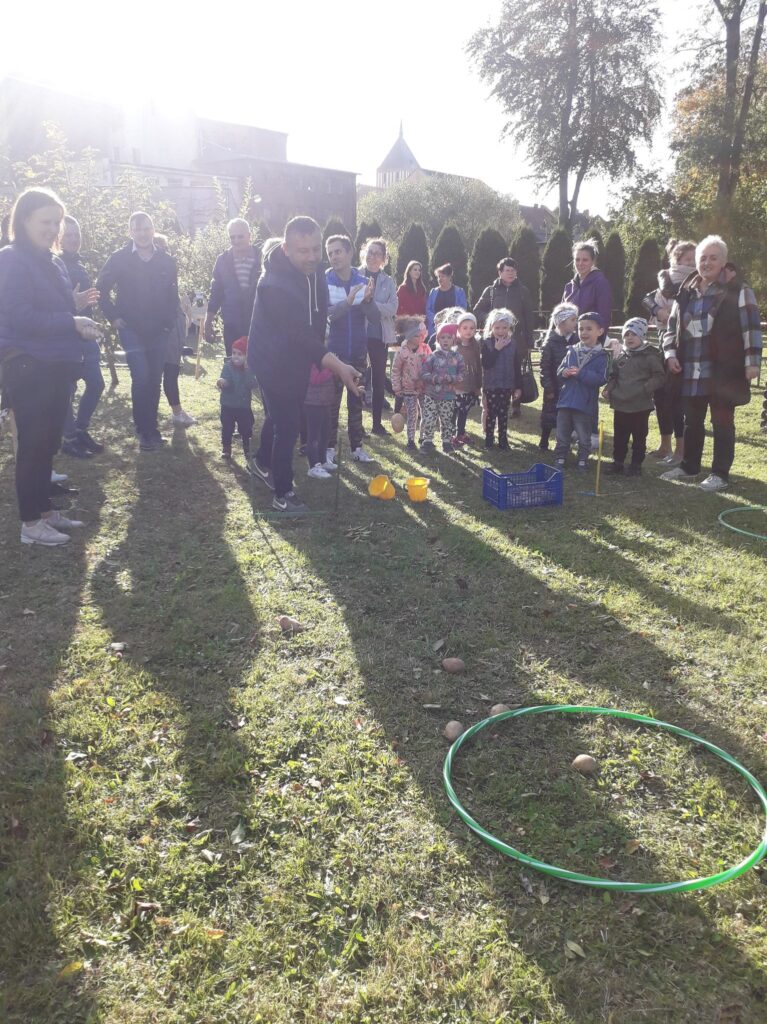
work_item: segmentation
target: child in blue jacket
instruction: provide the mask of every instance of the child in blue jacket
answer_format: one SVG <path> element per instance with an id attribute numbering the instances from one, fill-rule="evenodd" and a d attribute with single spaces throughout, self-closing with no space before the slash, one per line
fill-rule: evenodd
<path id="1" fill-rule="evenodd" d="M 555 458 L 557 467 L 564 467 L 574 429 L 578 438 L 577 469 L 586 472 L 588 457 L 591 447 L 591 425 L 598 408 L 599 390 L 606 380 L 608 359 L 602 345 L 606 329 L 600 313 L 589 312 L 581 315 L 578 320 L 579 342 L 569 348 L 556 373 L 562 385 L 557 401 L 557 442 L 555 450 Z"/>

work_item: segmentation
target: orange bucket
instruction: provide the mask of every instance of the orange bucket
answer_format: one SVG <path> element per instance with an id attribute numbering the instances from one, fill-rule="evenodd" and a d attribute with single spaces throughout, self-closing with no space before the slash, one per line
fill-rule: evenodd
<path id="1" fill-rule="evenodd" d="M 391 486 L 389 479 L 386 475 L 377 475 L 369 483 L 368 491 L 370 496 L 381 498 L 388 485 Z"/>
<path id="2" fill-rule="evenodd" d="M 406 487 L 410 500 L 414 502 L 422 502 L 427 500 L 428 488 L 430 482 L 429 478 L 417 477 L 407 479 Z"/>
<path id="3" fill-rule="evenodd" d="M 392 500 L 395 496 L 395 489 L 393 484 L 388 480 L 386 486 L 383 491 L 379 496 L 383 500 Z"/>

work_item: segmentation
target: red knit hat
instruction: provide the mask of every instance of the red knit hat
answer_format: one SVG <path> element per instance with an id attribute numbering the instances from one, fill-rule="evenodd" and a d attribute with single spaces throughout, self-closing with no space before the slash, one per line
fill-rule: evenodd
<path id="1" fill-rule="evenodd" d="M 247 336 L 243 336 L 235 341 L 232 345 L 232 351 L 236 350 L 244 355 L 247 353 L 248 341 Z"/>

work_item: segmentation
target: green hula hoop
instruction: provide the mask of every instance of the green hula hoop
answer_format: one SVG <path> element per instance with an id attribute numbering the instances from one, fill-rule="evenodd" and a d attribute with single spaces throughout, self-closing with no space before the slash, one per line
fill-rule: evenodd
<path id="1" fill-rule="evenodd" d="M 719 514 L 718 519 L 721 525 L 734 532 L 748 537 L 763 540 L 767 540 L 767 534 L 757 533 L 734 526 L 726 520 L 730 515 L 736 513 L 760 511 L 767 511 L 767 506 L 736 506 L 736 507 L 725 510 Z"/>
<path id="2" fill-rule="evenodd" d="M 453 743 L 445 759 L 443 770 L 443 781 L 449 800 L 464 823 L 493 848 L 531 868 L 559 879 L 597 888 L 621 892 L 654 893 L 688 892 L 704 889 L 727 882 L 742 875 L 760 862 L 767 852 L 767 819 L 761 840 L 756 849 L 737 865 L 712 876 L 666 883 L 648 883 L 617 881 L 582 874 L 540 861 L 516 849 L 488 832 L 465 810 L 455 792 L 452 781 L 453 762 L 462 745 L 487 726 L 496 725 L 508 719 L 529 715 L 552 713 L 587 714 L 615 717 L 662 729 L 696 743 L 725 761 L 747 780 L 754 791 L 767 817 L 767 794 L 758 780 L 727 752 L 704 739 L 682 728 L 639 714 L 594 706 L 544 705 L 511 710 L 480 721 L 465 732 Z"/>

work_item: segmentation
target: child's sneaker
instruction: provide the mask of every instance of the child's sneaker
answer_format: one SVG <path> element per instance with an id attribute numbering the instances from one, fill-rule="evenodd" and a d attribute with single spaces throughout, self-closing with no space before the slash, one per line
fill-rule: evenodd
<path id="1" fill-rule="evenodd" d="M 417 451 L 417 446 L 415 440 L 411 439 L 406 442 L 406 450 L 411 451 Z"/>
<path id="2" fill-rule="evenodd" d="M 367 453 L 361 445 L 351 453 L 354 461 L 365 463 L 372 463 L 377 461 Z"/>
<path id="3" fill-rule="evenodd" d="M 307 474 L 310 478 L 317 479 L 331 479 L 331 474 L 324 469 L 322 465 L 318 463 L 308 470 Z"/>
<path id="4" fill-rule="evenodd" d="M 462 445 L 468 445 L 471 443 L 471 439 L 469 435 L 464 433 L 458 437 Z"/>
<path id="5" fill-rule="evenodd" d="M 577 470 L 580 472 L 587 472 L 587 462 L 583 460 L 579 460 L 577 464 Z"/>
<path id="6" fill-rule="evenodd" d="M 494 438 L 492 434 L 486 434 L 485 439 L 484 445 L 486 449 L 492 449 L 495 445 Z"/>
<path id="7" fill-rule="evenodd" d="M 220 455 L 220 459 L 227 462 L 231 461 L 232 455 L 231 448 L 223 448 Z"/>
<path id="8" fill-rule="evenodd" d="M 455 452 L 458 446 L 457 446 L 450 440 L 446 440 L 448 441 L 443 441 L 442 446 L 443 452 L 447 454 L 451 454 Z"/>
<path id="9" fill-rule="evenodd" d="M 501 437 L 503 438 L 499 438 L 498 444 L 498 448 L 502 450 L 510 450 L 510 445 L 506 437 Z"/>
<path id="10" fill-rule="evenodd" d="M 425 440 L 421 442 L 420 448 L 421 452 L 426 453 L 432 453 L 436 451 L 433 441 L 429 440 Z"/>

